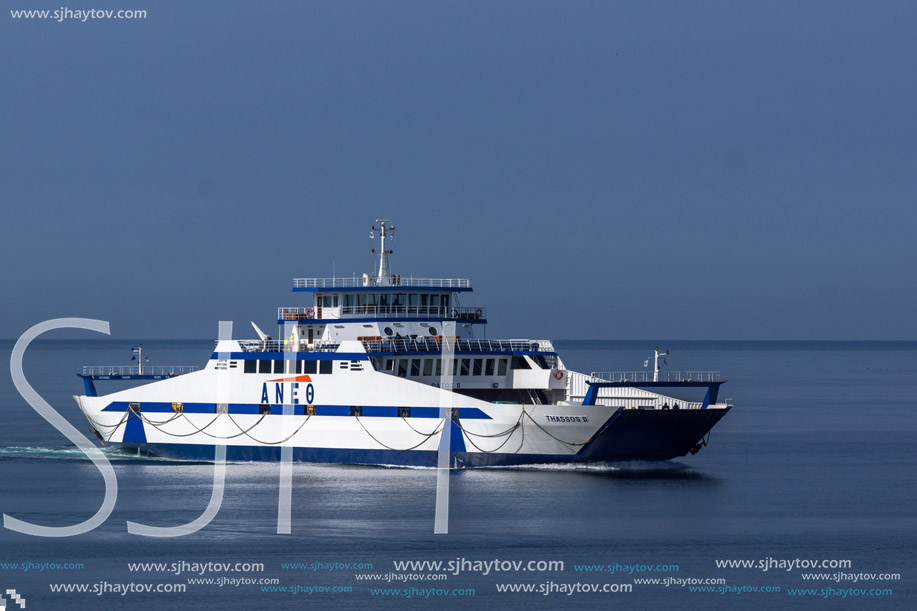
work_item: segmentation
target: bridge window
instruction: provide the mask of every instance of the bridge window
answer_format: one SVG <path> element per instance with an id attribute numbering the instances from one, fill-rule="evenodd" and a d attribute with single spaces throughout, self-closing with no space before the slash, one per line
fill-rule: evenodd
<path id="1" fill-rule="evenodd" d="M 257 367 L 258 361 L 254 360 L 246 360 L 244 366 L 244 373 L 257 373 Z"/>
<path id="2" fill-rule="evenodd" d="M 411 359 L 411 376 L 414 377 L 419 376 L 420 372 L 420 359 Z"/>
<path id="3" fill-rule="evenodd" d="M 485 366 L 485 376 L 494 376 L 494 363 L 495 359 L 491 358 L 487 358 Z"/>
<path id="4" fill-rule="evenodd" d="M 432 375 L 433 365 L 433 359 L 425 359 L 423 367 L 423 375 L 428 376 Z"/>
<path id="5" fill-rule="evenodd" d="M 461 375 L 466 376 L 470 375 L 470 359 L 461 359 Z"/>
<path id="6" fill-rule="evenodd" d="M 517 369 L 531 369 L 531 367 L 527 361 L 524 356 L 514 356 L 512 362 L 512 369 L 516 370 Z"/>
<path id="7" fill-rule="evenodd" d="M 323 360 L 319 362 L 319 374 L 332 374 L 333 361 L 329 360 Z"/>
<path id="8" fill-rule="evenodd" d="M 498 376 L 505 376 L 507 373 L 507 359 L 503 358 L 498 360 Z"/>
<path id="9" fill-rule="evenodd" d="M 408 369 L 408 359 L 398 359 L 398 377 L 406 377 Z"/>
<path id="10" fill-rule="evenodd" d="M 411 294 L 407 296 L 409 300 L 409 305 L 415 307 L 419 305 L 419 295 L 417 294 Z"/>
<path id="11" fill-rule="evenodd" d="M 473 375 L 478 376 L 482 375 L 482 359 L 474 359 L 473 364 Z"/>

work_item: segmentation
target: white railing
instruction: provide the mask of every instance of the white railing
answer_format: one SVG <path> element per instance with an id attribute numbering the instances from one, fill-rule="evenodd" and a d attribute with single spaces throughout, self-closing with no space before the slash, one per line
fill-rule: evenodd
<path id="1" fill-rule="evenodd" d="M 82 366 L 82 376 L 127 376 L 142 375 L 175 376 L 194 372 L 200 369 L 198 366 L 155 366 L 145 365 L 142 369 L 138 366 Z"/>
<path id="2" fill-rule="evenodd" d="M 553 344 L 548 340 L 499 340 L 477 339 L 463 339 L 448 337 L 426 337 L 406 338 L 364 339 L 362 342 L 367 352 L 438 352 L 442 350 L 445 344 L 446 349 L 450 348 L 457 352 L 508 352 L 513 351 L 554 353 Z"/>
<path id="3" fill-rule="evenodd" d="M 407 337 L 394 337 L 390 338 L 368 337 L 358 338 L 368 353 L 389 352 L 440 352 L 443 348 L 443 344 L 458 352 L 508 352 L 512 351 L 544 353 L 548 355 L 554 354 L 554 348 L 550 340 L 509 340 L 463 339 L 451 337 L 432 336 L 415 338 Z M 250 352 L 336 352 L 341 345 L 338 343 L 315 341 L 311 344 L 302 339 L 298 343 L 287 340 L 237 340 L 243 351 Z"/>
<path id="4" fill-rule="evenodd" d="M 368 276 L 364 277 L 340 278 L 294 278 L 293 283 L 293 288 L 314 288 L 321 289 L 354 288 L 367 286 L 376 287 L 388 286 L 399 287 L 440 288 L 461 289 L 467 289 L 471 287 L 470 279 L 417 278 L 395 275 L 389 277 L 387 283 L 383 282 L 378 276 Z"/>
<path id="5" fill-rule="evenodd" d="M 663 382 L 715 382 L 720 381 L 720 371 L 660 371 L 658 377 L 658 381 Z M 630 372 L 592 372 L 590 381 L 625 382 L 653 382 L 654 375 L 652 371 L 632 371 Z"/>
<path id="6" fill-rule="evenodd" d="M 340 344 L 336 343 L 325 343 L 317 341 L 310 344 L 304 340 L 300 340 L 297 344 L 288 340 L 239 340 L 239 344 L 244 352 L 335 352 L 339 348 Z"/>
<path id="7" fill-rule="evenodd" d="M 278 308 L 278 321 L 290 321 L 320 319 L 339 319 L 343 316 L 368 316 L 384 318 L 433 317 L 437 318 L 461 320 L 474 320 L 486 318 L 486 308 L 480 307 L 411 306 L 394 305 L 390 306 L 374 305 L 364 306 L 345 306 L 336 308 L 312 307 L 284 307 Z"/>

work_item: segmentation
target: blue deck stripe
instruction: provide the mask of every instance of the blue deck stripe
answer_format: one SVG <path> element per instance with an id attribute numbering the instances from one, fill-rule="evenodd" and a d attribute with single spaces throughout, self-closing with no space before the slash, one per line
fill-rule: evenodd
<path id="1" fill-rule="evenodd" d="M 316 416 L 351 416 L 351 405 L 315 405 Z M 362 406 L 364 417 L 398 417 L 399 406 Z M 140 413 L 173 413 L 172 404 L 164 402 L 141 402 Z M 182 408 L 184 413 L 215 414 L 215 403 L 184 403 Z M 260 414 L 261 404 L 252 403 L 248 404 L 228 404 L 227 410 L 231 414 Z M 411 418 L 439 418 L 439 407 L 411 407 Z M 479 408 L 457 408 L 461 419 L 492 419 Z M 124 412 L 128 410 L 128 402 L 119 401 L 111 403 L 102 410 L 106 412 Z M 278 415 L 283 414 L 283 405 L 275 404 L 270 406 L 270 413 Z M 305 407 L 304 403 L 293 405 L 296 415 L 303 415 Z"/>

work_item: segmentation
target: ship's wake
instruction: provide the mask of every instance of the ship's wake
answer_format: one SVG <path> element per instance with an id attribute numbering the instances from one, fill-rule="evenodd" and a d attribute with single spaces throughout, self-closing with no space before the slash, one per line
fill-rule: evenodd
<path id="1" fill-rule="evenodd" d="M 43 447 L 24 446 L 6 446 L 0 448 L 0 461 L 9 460 L 34 459 L 47 460 L 76 461 L 88 461 L 87 455 L 78 448 L 71 446 Z M 125 448 L 110 446 L 96 448 L 111 462 L 180 462 L 187 463 L 191 461 L 177 461 L 173 459 L 144 455 L 139 455 L 136 451 Z M 198 463 L 202 461 L 192 461 Z"/>

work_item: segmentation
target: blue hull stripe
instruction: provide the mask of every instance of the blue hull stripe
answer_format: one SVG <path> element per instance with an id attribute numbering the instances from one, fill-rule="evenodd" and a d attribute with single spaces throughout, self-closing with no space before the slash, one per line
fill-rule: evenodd
<path id="1" fill-rule="evenodd" d="M 386 417 L 399 418 L 399 406 L 362 406 L 362 417 Z M 315 405 L 315 416 L 351 416 L 351 406 L 331 405 Z M 213 403 L 183 403 L 183 413 L 214 414 L 217 406 Z M 172 404 L 161 402 L 143 402 L 140 409 L 141 413 L 169 413 L 173 412 Z M 258 404 L 229 404 L 227 408 L 230 414 L 251 414 L 258 415 L 262 406 Z M 411 418 L 439 418 L 440 408 L 430 407 L 411 407 Z M 457 408 L 460 419 L 492 419 L 487 414 L 476 408 Z M 112 402 L 101 411 L 108 412 L 124 412 L 128 410 L 128 402 Z M 270 405 L 270 413 L 279 415 L 283 413 L 283 405 Z M 304 415 L 305 405 L 297 404 L 293 406 L 295 415 Z"/>

